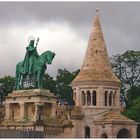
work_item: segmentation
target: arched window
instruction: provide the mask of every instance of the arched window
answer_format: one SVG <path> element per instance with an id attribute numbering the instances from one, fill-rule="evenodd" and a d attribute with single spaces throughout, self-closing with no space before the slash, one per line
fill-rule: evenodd
<path id="1" fill-rule="evenodd" d="M 108 138 L 107 134 L 103 133 L 101 136 L 101 138 Z"/>
<path id="2" fill-rule="evenodd" d="M 85 129 L 85 138 L 90 138 L 90 127 L 86 126 Z"/>
<path id="3" fill-rule="evenodd" d="M 92 101 L 93 106 L 96 106 L 96 91 L 94 89 L 93 94 L 93 98 L 92 96 L 93 100 L 92 99 L 93 103 Z"/>
<path id="4" fill-rule="evenodd" d="M 111 105 L 112 101 L 111 103 L 112 94 L 109 94 L 109 106 L 111 106 Z"/>
<path id="5" fill-rule="evenodd" d="M 117 137 L 118 138 L 131 138 L 131 134 L 129 130 L 125 128 L 123 129 L 122 129 L 118 132 Z"/>
<path id="6" fill-rule="evenodd" d="M 105 106 L 107 106 L 107 96 L 108 92 L 106 90 L 105 93 L 105 98 L 104 96 L 105 100 Z"/>
<path id="7" fill-rule="evenodd" d="M 90 105 L 91 104 L 91 100 L 90 91 L 87 91 L 87 105 Z"/>
<path id="8" fill-rule="evenodd" d="M 82 105 L 85 105 L 85 93 L 86 92 L 82 91 Z"/>

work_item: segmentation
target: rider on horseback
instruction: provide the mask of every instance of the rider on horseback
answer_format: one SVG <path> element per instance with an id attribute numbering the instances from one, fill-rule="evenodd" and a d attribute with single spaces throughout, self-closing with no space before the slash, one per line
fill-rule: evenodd
<path id="1" fill-rule="evenodd" d="M 26 49 L 26 53 L 23 63 L 23 73 L 26 74 L 33 74 L 34 72 L 34 67 L 33 66 L 35 61 L 38 59 L 39 55 L 38 55 L 36 47 L 34 47 L 34 41 L 35 40 L 31 39 L 29 45 L 29 47 L 28 45 Z"/>
<path id="2" fill-rule="evenodd" d="M 35 48 L 34 45 L 34 41 L 35 40 L 31 39 L 29 44 L 26 49 L 26 54 L 23 61 L 19 62 L 16 66 L 16 75 L 15 86 L 15 90 L 17 90 L 27 88 L 41 88 L 43 87 L 42 84 L 43 77 L 45 73 L 46 67 L 46 63 L 50 65 L 51 64 L 53 59 L 55 55 L 55 53 L 50 51 L 46 51 L 40 55 L 37 52 L 37 48 L 36 50 L 38 43 L 39 39 L 38 37 Z"/>

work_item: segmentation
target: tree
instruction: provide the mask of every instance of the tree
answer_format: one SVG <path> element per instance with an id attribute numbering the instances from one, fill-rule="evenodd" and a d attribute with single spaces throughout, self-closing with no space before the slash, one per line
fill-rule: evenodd
<path id="1" fill-rule="evenodd" d="M 2 104 L 4 100 L 5 92 L 5 87 L 3 83 L 0 83 L 0 104 Z"/>
<path id="2" fill-rule="evenodd" d="M 136 122 L 140 122 L 140 86 L 132 86 L 127 92 L 126 98 L 126 102 L 127 106 L 126 105 L 126 110 L 123 114 L 128 117 L 136 121 Z"/>
<path id="3" fill-rule="evenodd" d="M 123 93 L 124 94 L 126 90 L 130 88 L 135 85 L 138 85 L 140 81 L 140 51 L 136 51 L 130 50 L 132 51 L 126 51 L 126 52 L 122 54 L 118 54 L 111 57 L 110 59 L 113 70 L 119 79 L 121 80 L 122 84 L 121 93 Z"/>
<path id="4" fill-rule="evenodd" d="M 77 75 L 79 72 L 79 70 L 78 70 L 74 72 L 70 72 L 66 69 L 58 69 L 58 73 L 56 79 L 56 87 L 57 93 L 62 100 L 66 100 L 70 102 L 71 102 L 73 101 L 72 96 L 72 89 L 70 85 L 71 83 Z"/>
<path id="5" fill-rule="evenodd" d="M 140 85 L 138 86 L 133 86 L 127 91 L 126 98 L 126 108 L 124 112 L 122 114 L 130 118 L 135 121 L 140 123 Z M 137 133 L 137 137 L 140 138 L 140 124 L 138 124 Z"/>
<path id="6" fill-rule="evenodd" d="M 52 77 L 48 74 L 45 74 L 44 78 L 43 79 L 43 88 L 50 90 L 50 92 L 54 93 L 55 95 L 56 93 L 56 81 L 52 79 L 54 78 Z"/>
<path id="7" fill-rule="evenodd" d="M 1 103 L 3 100 L 5 95 L 6 96 L 7 96 L 9 92 L 10 94 L 14 88 L 15 80 L 15 78 L 11 76 L 5 76 L 2 78 L 0 78 L 0 86 L 1 84 L 0 89 L 0 93 Z"/>

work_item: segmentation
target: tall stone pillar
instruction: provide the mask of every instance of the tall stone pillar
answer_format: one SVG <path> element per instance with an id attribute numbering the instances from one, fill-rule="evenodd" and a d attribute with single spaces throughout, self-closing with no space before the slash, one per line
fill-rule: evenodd
<path id="1" fill-rule="evenodd" d="M 90 105 L 93 106 L 93 93 L 90 93 L 91 101 Z"/>
<path id="2" fill-rule="evenodd" d="M 56 104 L 52 104 L 52 116 L 53 118 L 56 114 L 56 107 L 57 105 Z"/>
<path id="3" fill-rule="evenodd" d="M 85 92 L 85 106 L 87 106 L 87 94 Z"/>
<path id="4" fill-rule="evenodd" d="M 10 119 L 10 104 L 8 103 L 6 104 L 5 105 L 6 110 L 5 115 L 5 119 Z"/>
<path id="5" fill-rule="evenodd" d="M 113 108 L 114 104 L 114 94 L 112 92 L 111 97 L 112 102 L 111 100 L 112 103 L 111 105 Z"/>
<path id="6" fill-rule="evenodd" d="M 34 103 L 35 108 L 34 121 L 38 120 L 37 119 L 38 111 L 38 103 Z"/>
<path id="7" fill-rule="evenodd" d="M 20 106 L 20 119 L 21 119 L 25 118 L 25 103 L 21 103 L 19 104 Z"/>

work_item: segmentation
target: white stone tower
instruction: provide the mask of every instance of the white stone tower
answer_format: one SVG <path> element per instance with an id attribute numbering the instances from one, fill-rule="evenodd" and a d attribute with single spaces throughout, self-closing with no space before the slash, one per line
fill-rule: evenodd
<path id="1" fill-rule="evenodd" d="M 110 65 L 106 47 L 103 35 L 100 24 L 98 10 L 96 10 L 96 14 L 90 36 L 86 53 L 84 59 L 82 67 L 77 77 L 73 80 L 72 85 L 73 93 L 73 97 L 75 101 L 75 107 L 81 107 L 83 115 L 83 117 L 79 123 L 77 119 L 73 122 L 78 126 L 74 126 L 81 131 L 77 131 L 77 137 L 89 137 L 96 138 L 107 137 L 111 138 L 122 137 L 136 137 L 136 123 L 120 114 L 120 88 L 121 82 L 112 71 L 111 65 Z"/>
<path id="2" fill-rule="evenodd" d="M 111 66 L 109 62 L 107 51 L 100 24 L 99 19 L 98 11 L 96 9 L 96 14 L 91 33 L 86 53 L 81 70 L 77 77 L 76 77 L 72 83 L 72 85 L 74 93 L 74 97 L 76 104 L 76 106 L 81 106 L 85 108 L 101 109 L 102 110 L 110 108 L 120 109 L 119 108 L 120 84 L 121 84 L 119 80 L 112 71 Z"/>

